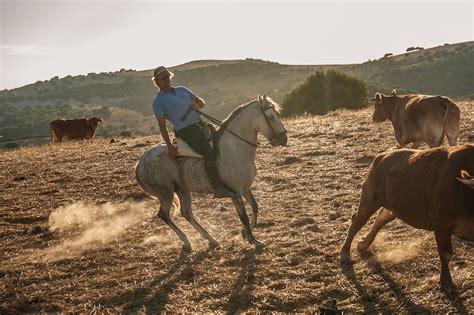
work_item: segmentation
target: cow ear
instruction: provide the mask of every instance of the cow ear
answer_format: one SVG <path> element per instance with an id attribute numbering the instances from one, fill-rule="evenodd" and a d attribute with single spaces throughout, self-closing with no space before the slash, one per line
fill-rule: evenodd
<path id="1" fill-rule="evenodd" d="M 381 94 L 377 92 L 375 95 L 375 99 L 376 101 L 380 101 L 382 98 Z"/>
<path id="2" fill-rule="evenodd" d="M 396 88 L 395 90 L 394 88 L 390 94 L 390 96 L 397 96 L 396 92 Z"/>
<path id="3" fill-rule="evenodd" d="M 474 176 L 470 175 L 466 170 L 461 170 L 461 178 L 464 179 L 474 179 Z"/>

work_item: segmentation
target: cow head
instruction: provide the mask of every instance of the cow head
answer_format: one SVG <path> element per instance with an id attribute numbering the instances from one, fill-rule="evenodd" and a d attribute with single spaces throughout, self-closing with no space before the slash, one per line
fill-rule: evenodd
<path id="1" fill-rule="evenodd" d="M 90 118 L 88 118 L 87 121 L 89 126 L 94 130 L 98 127 L 99 123 L 101 123 L 104 121 L 100 118 L 94 117 Z"/>
<path id="2" fill-rule="evenodd" d="M 388 119 L 390 119 L 390 114 L 388 110 L 392 99 L 397 98 L 396 91 L 397 90 L 393 90 L 389 96 L 384 96 L 384 95 L 380 93 L 376 93 L 374 98 L 373 99 L 371 99 L 375 101 L 374 106 L 374 111 L 372 119 L 373 122 L 376 123 L 382 122 Z"/>
<path id="3" fill-rule="evenodd" d="M 459 178 L 457 178 L 460 182 L 473 189 L 474 189 L 474 176 L 470 175 L 467 171 L 463 170 L 461 170 L 461 177 Z"/>
<path id="4" fill-rule="evenodd" d="M 374 106 L 374 110 L 372 118 L 372 122 L 377 123 L 382 122 L 388 119 L 388 114 L 386 111 L 384 107 L 384 100 L 385 96 L 384 96 L 380 93 L 376 93 L 375 95 L 374 102 L 375 100 Z"/>

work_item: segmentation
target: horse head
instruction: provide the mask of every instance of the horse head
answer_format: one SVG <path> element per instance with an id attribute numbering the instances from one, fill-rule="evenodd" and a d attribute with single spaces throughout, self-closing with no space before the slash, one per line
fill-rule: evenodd
<path id="1" fill-rule="evenodd" d="M 258 96 L 257 100 L 262 113 L 263 119 L 259 126 L 259 130 L 270 142 L 274 146 L 286 146 L 288 141 L 287 132 L 278 114 L 282 107 L 265 94 Z"/>

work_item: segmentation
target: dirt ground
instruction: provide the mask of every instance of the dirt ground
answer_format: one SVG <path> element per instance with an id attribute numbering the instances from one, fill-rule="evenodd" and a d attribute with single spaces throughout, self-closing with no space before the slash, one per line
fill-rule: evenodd
<path id="1" fill-rule="evenodd" d="M 189 254 L 182 253 L 180 241 L 168 226 L 155 217 L 160 203 L 145 196 L 134 180 L 134 165 L 143 152 L 159 141 L 161 137 L 120 138 L 111 144 L 110 138 L 99 138 L 86 142 L 74 142 L 0 152 L 1 179 L 0 210 L 0 239 L 2 250 L 0 273 L 0 313 L 71 311 L 75 312 L 108 311 L 131 312 L 190 311 L 235 313 L 254 311 L 315 312 L 336 305 L 338 310 L 361 312 L 474 312 L 474 245 L 453 237 L 454 256 L 451 263 L 451 272 L 459 291 L 448 297 L 438 289 L 439 261 L 433 233 L 412 228 L 397 219 L 382 230 L 368 253 L 361 254 L 352 249 L 353 268 L 340 269 L 339 250 L 349 226 L 351 215 L 357 208 L 361 185 L 370 163 L 377 154 L 396 145 L 391 124 L 371 124 L 371 108 L 359 111 L 340 110 L 324 116 L 305 116 L 284 120 L 290 136 L 288 147 L 259 146 L 256 163 L 259 170 L 252 189 L 260 205 L 259 222 L 253 234 L 267 246 L 259 253 L 240 236 L 241 225 L 231 201 L 224 199 L 209 199 L 204 195 L 194 195 L 194 212 L 197 219 L 220 242 L 222 249 L 207 249 L 207 243 L 176 211 L 172 217 L 190 238 L 194 250 Z M 474 103 L 461 102 L 462 120 L 460 143 L 474 142 Z M 368 231 L 372 219 L 355 240 Z"/>

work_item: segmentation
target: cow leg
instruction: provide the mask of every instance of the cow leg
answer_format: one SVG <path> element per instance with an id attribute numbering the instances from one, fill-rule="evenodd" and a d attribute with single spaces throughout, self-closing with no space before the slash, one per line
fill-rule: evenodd
<path id="1" fill-rule="evenodd" d="M 250 189 L 243 191 L 243 196 L 249 203 L 252 210 L 252 217 L 250 227 L 251 225 L 251 229 L 253 229 L 256 227 L 257 223 L 258 209 L 258 205 Z"/>
<path id="2" fill-rule="evenodd" d="M 174 193 L 171 191 L 160 197 L 160 201 L 161 205 L 158 213 L 158 217 L 160 218 L 173 229 L 183 243 L 183 251 L 187 252 L 191 252 L 191 245 L 186 236 L 175 224 L 171 219 L 170 212 L 171 208 L 173 204 Z"/>
<path id="3" fill-rule="evenodd" d="M 457 139 L 459 135 L 459 129 L 458 127 L 456 132 L 456 130 L 450 130 L 446 132 L 446 136 L 449 144 L 449 146 L 457 146 Z"/>
<path id="4" fill-rule="evenodd" d="M 255 239 L 255 238 L 252 233 L 249 223 L 248 215 L 247 215 L 243 201 L 241 196 L 237 195 L 232 196 L 232 200 L 236 209 L 240 219 L 244 227 L 242 231 L 242 235 L 244 239 L 248 240 L 250 243 L 254 245 L 257 250 L 259 250 L 263 249 L 265 245 L 261 242 Z"/>
<path id="5" fill-rule="evenodd" d="M 430 148 L 438 147 L 441 146 L 444 140 L 444 135 L 442 140 L 441 138 L 441 140 L 434 136 L 429 138 L 428 139 L 427 137 L 426 142 Z"/>
<path id="6" fill-rule="evenodd" d="M 414 149 L 418 149 L 423 142 L 424 141 L 414 141 L 411 148 Z"/>
<path id="7" fill-rule="evenodd" d="M 397 141 L 402 148 L 405 148 L 406 147 L 406 143 L 404 141 L 402 137 L 402 135 L 401 131 L 399 131 L 395 130 L 395 137 Z"/>
<path id="8" fill-rule="evenodd" d="M 366 223 L 371 216 L 380 208 L 380 205 L 376 203 L 371 194 L 369 190 L 369 185 L 364 185 L 362 191 L 361 202 L 360 200 L 358 211 L 354 213 L 351 220 L 351 224 L 348 231 L 345 241 L 340 251 L 340 260 L 341 264 L 345 264 L 350 263 L 350 250 L 352 242 L 355 236 Z"/>
<path id="9" fill-rule="evenodd" d="M 440 286 L 443 291 L 448 290 L 456 287 L 451 277 L 449 267 L 449 263 L 452 256 L 451 233 L 445 229 L 437 227 L 434 230 L 439 255 L 441 264 L 440 281 Z"/>
<path id="10" fill-rule="evenodd" d="M 449 145 L 450 146 L 457 146 L 457 136 L 448 135 L 447 133 L 447 137 Z"/>
<path id="11" fill-rule="evenodd" d="M 357 248 L 359 251 L 363 251 L 367 249 L 373 242 L 376 236 L 381 229 L 388 223 L 394 220 L 395 216 L 388 209 L 382 208 L 383 209 L 379 210 L 378 214 L 374 223 L 371 229 L 367 235 L 363 238 L 363 240 L 358 243 Z"/>
<path id="12" fill-rule="evenodd" d="M 180 201 L 181 206 L 180 211 L 182 216 L 209 242 L 209 247 L 214 248 L 219 246 L 218 242 L 213 238 L 209 234 L 196 220 L 193 215 L 192 210 L 192 197 L 190 191 L 178 190 L 176 193 Z"/>
<path id="13" fill-rule="evenodd" d="M 450 106 L 450 110 L 445 127 L 445 133 L 448 140 L 449 145 L 452 146 L 456 146 L 457 144 L 457 138 L 459 137 L 460 131 L 460 115 L 459 108 L 455 106 L 454 107 Z"/>

